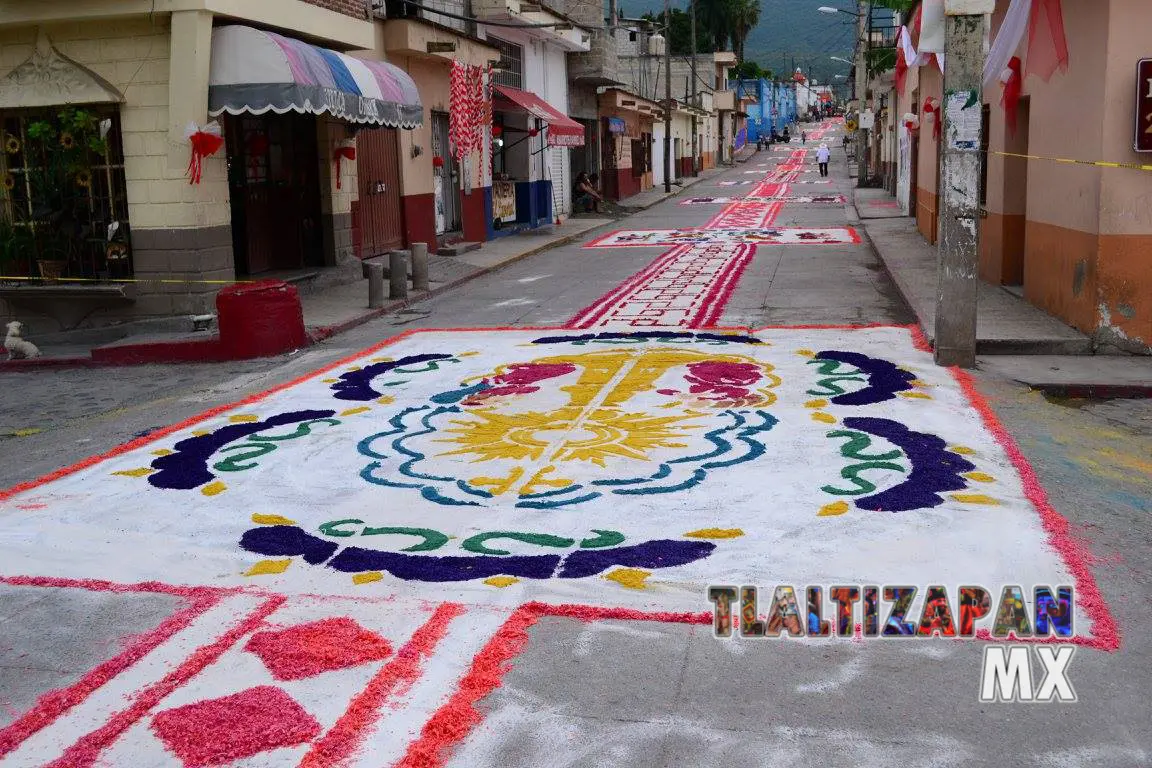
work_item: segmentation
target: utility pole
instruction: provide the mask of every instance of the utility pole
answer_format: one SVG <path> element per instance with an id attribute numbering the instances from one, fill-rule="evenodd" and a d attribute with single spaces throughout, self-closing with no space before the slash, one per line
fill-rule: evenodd
<path id="1" fill-rule="evenodd" d="M 942 366 L 975 367 L 976 346 L 979 228 L 979 189 L 981 178 L 982 86 L 987 18 L 984 14 L 994 12 L 994 0 L 946 0 L 944 99 L 941 110 L 943 132 L 938 286 L 935 319 L 935 362 Z"/>
<path id="2" fill-rule="evenodd" d="M 671 83 L 671 25 L 670 0 L 665 0 L 665 66 L 666 70 L 665 95 L 665 122 L 666 126 L 665 135 L 665 192 L 670 194 L 672 182 L 672 121 L 673 105 Z"/>
<path id="3" fill-rule="evenodd" d="M 867 180 L 868 170 L 868 130 L 860 126 L 865 108 L 867 91 L 869 34 L 871 10 L 870 0 L 858 0 L 857 39 L 855 83 L 858 132 L 859 137 L 856 148 L 858 167 L 858 187 L 863 187 Z"/>
<path id="4" fill-rule="evenodd" d="M 696 109 L 698 108 L 697 98 L 696 41 L 696 9 L 695 0 L 690 0 L 691 30 L 691 102 L 693 110 L 692 115 L 692 159 L 693 176 L 698 176 L 698 130 Z"/>

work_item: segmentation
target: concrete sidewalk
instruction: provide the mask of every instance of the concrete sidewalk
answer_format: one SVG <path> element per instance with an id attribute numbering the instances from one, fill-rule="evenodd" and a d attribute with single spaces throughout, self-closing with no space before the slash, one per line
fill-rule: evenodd
<path id="1" fill-rule="evenodd" d="M 1091 339 L 1030 304 L 996 286 L 980 282 L 978 291 L 977 353 L 984 355 L 1092 355 L 1095 349 Z M 890 218 L 868 218 L 861 215 L 863 227 L 907 304 L 911 307 L 929 341 L 934 342 L 937 281 L 937 249 L 926 242 L 916 229 L 915 220 L 908 217 Z"/>

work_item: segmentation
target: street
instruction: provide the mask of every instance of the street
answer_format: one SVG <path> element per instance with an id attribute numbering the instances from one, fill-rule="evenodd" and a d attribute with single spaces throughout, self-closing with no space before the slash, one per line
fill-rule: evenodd
<path id="1" fill-rule="evenodd" d="M 857 222 L 840 126 L 830 120 L 799 143 L 777 145 L 657 205 L 433 298 L 282 358 L 215 364 L 25 370 L 0 373 L 6 403 L 0 429 L 0 620 L 0 766 L 79 765 L 719 766 L 723 765 L 1152 766 L 1152 642 L 1137 629 L 1152 619 L 1140 595 L 1152 586 L 1152 408 L 1143 401 L 1054 401 L 1003 378 L 937 368 L 910 314 Z M 982 639 L 883 638 L 849 637 L 716 638 L 709 586 L 759 586 L 766 615 L 774 587 L 869 585 L 985 586 L 995 608 L 1003 585 L 1075 586 L 1074 703 L 980 703 Z M 821 178 L 814 157 L 821 141 L 833 148 L 830 178 Z"/>

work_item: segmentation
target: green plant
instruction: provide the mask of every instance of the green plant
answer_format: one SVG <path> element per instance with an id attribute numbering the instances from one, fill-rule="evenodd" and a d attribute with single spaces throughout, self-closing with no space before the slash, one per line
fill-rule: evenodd
<path id="1" fill-rule="evenodd" d="M 94 160 L 106 160 L 109 149 L 107 142 L 100 134 L 100 119 L 94 112 L 74 107 L 65 107 L 51 119 L 39 119 L 28 123 L 25 128 L 25 170 L 30 191 L 25 222 L 34 233 L 36 257 L 43 260 L 70 260 L 85 239 L 89 198 Z"/>

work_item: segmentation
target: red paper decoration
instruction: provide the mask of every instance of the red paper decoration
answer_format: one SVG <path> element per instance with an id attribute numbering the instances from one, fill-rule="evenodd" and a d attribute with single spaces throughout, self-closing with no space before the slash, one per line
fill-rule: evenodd
<path id="1" fill-rule="evenodd" d="M 1022 92 L 1022 63 L 1020 58 L 1015 56 L 1010 59 L 1008 66 L 1008 78 L 1004 83 L 1004 91 L 1000 102 L 1005 112 L 1006 124 L 1011 136 L 1016 134 L 1018 119 L 1018 107 Z"/>
<path id="2" fill-rule="evenodd" d="M 186 172 L 190 179 L 190 184 L 199 184 L 202 176 L 202 158 L 213 155 L 223 146 L 224 141 L 219 124 L 212 122 L 205 126 L 200 128 L 194 123 L 190 123 L 186 131 L 186 135 L 191 145 L 191 156 Z"/>
<path id="3" fill-rule="evenodd" d="M 334 161 L 336 165 L 336 175 L 337 189 L 342 189 L 341 170 L 341 162 L 344 158 L 353 162 L 356 158 L 356 151 L 355 147 L 349 146 L 339 146 L 334 152 Z"/>
<path id="4" fill-rule="evenodd" d="M 444 161 L 443 157 L 439 156 L 433 156 L 432 161 L 434 168 L 442 168 L 444 165 Z"/>
<path id="5" fill-rule="evenodd" d="M 940 114 L 939 105 L 935 99 L 930 97 L 924 101 L 923 112 L 927 115 L 934 115 L 934 120 L 933 137 L 938 140 L 941 136 L 942 124 L 942 118 Z"/>

